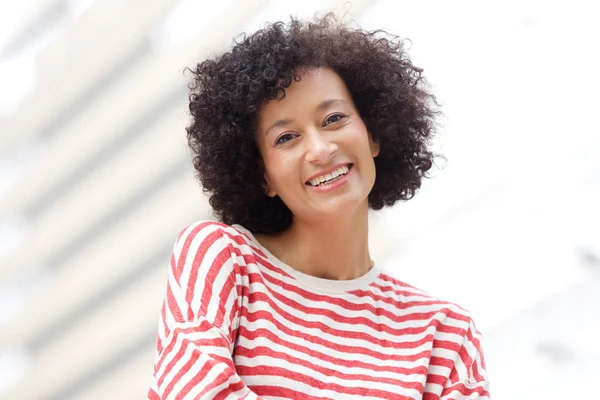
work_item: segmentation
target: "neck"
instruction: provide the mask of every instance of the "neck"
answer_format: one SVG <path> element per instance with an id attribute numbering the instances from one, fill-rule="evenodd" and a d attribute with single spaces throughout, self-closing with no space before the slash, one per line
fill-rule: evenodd
<path id="1" fill-rule="evenodd" d="M 340 280 L 356 279 L 369 271 L 372 266 L 368 245 L 368 203 L 365 201 L 354 214 L 344 218 L 315 221 L 307 221 L 295 219 L 290 228 L 283 233 L 280 239 L 281 246 L 277 257 L 295 269 L 303 273 L 325 279 Z"/>

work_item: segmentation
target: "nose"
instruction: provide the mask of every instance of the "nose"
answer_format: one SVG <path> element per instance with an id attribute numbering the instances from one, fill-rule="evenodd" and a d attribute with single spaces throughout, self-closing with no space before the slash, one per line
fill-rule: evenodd
<path id="1" fill-rule="evenodd" d="M 320 132 L 315 131 L 307 134 L 306 147 L 306 160 L 311 163 L 323 164 L 327 164 L 330 160 L 332 156 L 337 150 L 338 146 L 327 138 L 325 135 Z"/>

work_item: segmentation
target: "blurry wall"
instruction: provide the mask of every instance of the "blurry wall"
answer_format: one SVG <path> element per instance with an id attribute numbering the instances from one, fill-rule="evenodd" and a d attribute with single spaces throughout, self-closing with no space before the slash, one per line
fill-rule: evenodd
<path id="1" fill-rule="evenodd" d="M 70 399 L 143 398 L 150 382 L 159 309 L 165 287 L 169 253 L 178 231 L 197 219 L 213 217 L 195 178 L 185 140 L 188 77 L 181 72 L 207 54 L 226 50 L 235 34 L 257 30 L 263 22 L 285 19 L 290 13 L 309 18 L 317 11 L 347 12 L 362 28 L 382 28 L 409 40 L 409 54 L 430 82 L 444 113 L 434 148 L 449 160 L 438 167 L 413 200 L 371 215 L 371 248 L 377 262 L 405 281 L 470 309 L 483 335 L 493 397 L 515 399 L 557 399 L 586 397 L 587 385 L 573 386 L 572 382 L 589 382 L 600 373 L 596 361 L 600 355 L 600 218 L 600 171 L 597 115 L 600 61 L 595 50 L 600 33 L 591 2 L 507 1 L 493 5 L 476 2 L 365 0 L 292 1 L 108 0 L 25 0 L 0 3 L 0 399 Z"/>

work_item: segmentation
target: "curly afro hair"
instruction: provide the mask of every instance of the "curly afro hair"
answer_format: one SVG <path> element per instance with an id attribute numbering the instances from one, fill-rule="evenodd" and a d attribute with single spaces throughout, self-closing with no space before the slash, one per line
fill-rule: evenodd
<path id="1" fill-rule="evenodd" d="M 352 28 L 340 22 L 330 13 L 312 22 L 304 22 L 292 17 L 287 25 L 281 22 L 269 24 L 251 35 L 235 41 L 231 51 L 197 64 L 190 84 L 189 107 L 193 119 L 186 130 L 195 170 L 217 218 L 227 224 L 239 224 L 256 233 L 274 233 L 286 230 L 292 222 L 292 213 L 278 196 L 268 198 L 264 189 L 264 167 L 255 137 L 258 115 L 262 105 L 271 100 L 283 98 L 288 87 L 299 78 L 298 72 L 301 68 L 328 67 L 341 77 L 351 93 L 357 109 L 373 139 L 380 143 L 380 154 L 375 158 L 376 180 L 368 198 L 370 208 L 376 210 L 413 197 L 433 163 L 435 155 L 428 149 L 435 130 L 435 118 L 438 112 L 436 99 L 429 91 L 421 69 L 414 66 L 406 54 L 404 42 L 381 30 L 371 32 Z"/>

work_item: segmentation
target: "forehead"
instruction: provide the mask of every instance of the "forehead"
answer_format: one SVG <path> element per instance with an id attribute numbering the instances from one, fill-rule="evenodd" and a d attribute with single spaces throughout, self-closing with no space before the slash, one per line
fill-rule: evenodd
<path id="1" fill-rule="evenodd" d="M 315 111 L 316 107 L 324 101 L 332 99 L 339 99 L 346 100 L 348 104 L 352 104 L 352 97 L 347 87 L 341 77 L 332 70 L 328 68 L 320 67 L 300 71 L 299 75 L 300 81 L 294 81 L 289 87 L 285 89 L 285 97 L 281 99 L 275 99 L 270 101 L 262 107 L 259 117 L 259 122 L 264 122 L 267 120 L 283 118 L 292 118 L 302 113 Z"/>

